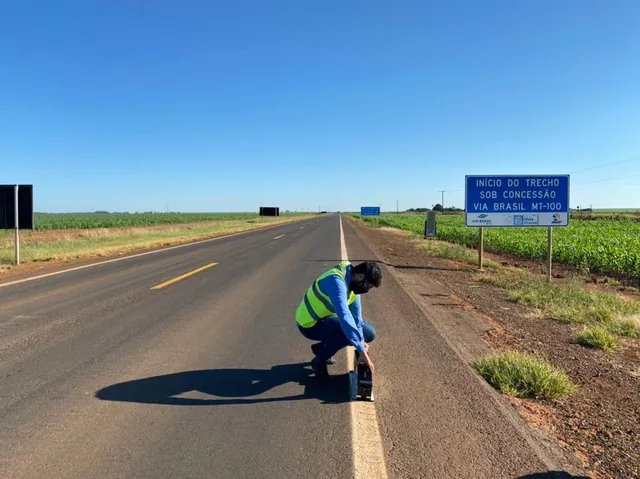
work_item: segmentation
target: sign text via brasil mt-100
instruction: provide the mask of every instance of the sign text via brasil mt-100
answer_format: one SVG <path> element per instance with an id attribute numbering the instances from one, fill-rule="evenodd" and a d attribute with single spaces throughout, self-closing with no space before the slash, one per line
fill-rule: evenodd
<path id="1" fill-rule="evenodd" d="M 569 198 L 569 175 L 534 175 L 498 176 L 467 175 L 466 179 L 465 192 L 465 225 L 471 227 L 546 227 L 550 226 L 559 227 L 568 225 L 570 207 Z"/>

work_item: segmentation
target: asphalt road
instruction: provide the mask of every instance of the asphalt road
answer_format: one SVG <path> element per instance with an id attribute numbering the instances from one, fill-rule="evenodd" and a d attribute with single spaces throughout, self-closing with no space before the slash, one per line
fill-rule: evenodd
<path id="1" fill-rule="evenodd" d="M 353 478 L 352 428 L 345 357 L 340 355 L 331 386 L 316 383 L 309 368 L 310 344 L 295 328 L 294 312 L 310 281 L 340 259 L 340 219 L 333 215 L 138 257 L 0 288 L 0 478 L 132 478 L 136 477 L 243 478 Z M 366 315 L 380 335 L 372 347 L 377 367 L 376 409 L 389 477 L 517 478 L 554 468 L 514 422 L 504 419 L 495 399 L 449 347 L 386 269 L 383 287 L 362 299 Z M 349 258 L 369 258 L 373 254 L 348 224 L 343 223 Z M 204 266 L 202 271 L 158 289 L 151 288 Z"/>

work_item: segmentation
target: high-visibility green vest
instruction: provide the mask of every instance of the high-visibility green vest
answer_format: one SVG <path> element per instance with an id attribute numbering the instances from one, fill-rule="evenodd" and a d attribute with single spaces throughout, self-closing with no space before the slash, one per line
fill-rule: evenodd
<path id="1" fill-rule="evenodd" d="M 313 326 L 319 321 L 332 316 L 336 316 L 335 310 L 328 295 L 322 292 L 319 285 L 320 281 L 329 276 L 336 275 L 340 277 L 346 284 L 346 275 L 348 266 L 352 263 L 345 261 L 330 269 L 317 278 L 308 289 L 296 312 L 296 320 L 299 325 L 304 328 L 308 328 Z M 347 301 L 350 306 L 356 300 L 357 296 L 355 293 L 351 292 Z"/>

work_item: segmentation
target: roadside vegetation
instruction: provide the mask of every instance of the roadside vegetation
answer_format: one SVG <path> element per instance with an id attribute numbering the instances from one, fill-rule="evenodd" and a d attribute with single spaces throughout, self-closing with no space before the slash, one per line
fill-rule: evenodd
<path id="1" fill-rule="evenodd" d="M 566 323 L 585 325 L 592 328 L 576 336 L 576 340 L 584 346 L 597 347 L 609 352 L 614 352 L 620 338 L 640 339 L 640 300 L 630 295 L 624 296 L 610 288 L 597 290 L 589 287 L 581 277 L 576 276 L 549 283 L 544 275 L 534 274 L 526 269 L 504 266 L 494 261 L 484 259 L 485 272 L 477 276 L 479 281 L 498 287 L 506 291 L 512 301 L 532 306 L 538 317 L 552 319 Z M 423 240 L 422 230 L 417 231 L 415 218 L 409 219 L 401 215 L 386 215 L 375 221 L 357 218 L 373 226 L 391 227 L 391 223 L 405 226 L 394 226 L 412 235 L 416 246 L 432 255 L 475 266 L 478 261 L 477 251 L 458 243 L 451 243 L 437 239 Z M 504 228 L 496 231 L 510 232 L 514 230 Z M 636 248 L 634 252 L 640 255 L 640 248 Z M 437 236 L 442 237 L 440 228 Z M 418 220 L 424 221 L 421 215 Z M 450 217 L 445 215 L 442 219 Z"/>
<path id="2" fill-rule="evenodd" d="M 615 348 L 619 346 L 619 340 L 605 328 L 601 326 L 592 326 L 579 333 L 577 336 L 578 343 L 584 346 L 600 349 L 609 352 L 613 352 Z"/>
<path id="3" fill-rule="evenodd" d="M 513 351 L 491 355 L 474 362 L 473 366 L 480 375 L 491 385 L 502 393 L 520 398 L 529 398 L 555 400 L 566 396 L 576 391 L 577 387 L 573 384 L 564 372 L 552 366 L 543 359 Z"/>
<path id="4" fill-rule="evenodd" d="M 590 290 L 585 283 L 578 278 L 571 278 L 561 282 L 548 283 L 545 277 L 514 268 L 501 267 L 495 264 L 493 270 L 479 277 L 479 281 L 494 285 L 505 290 L 513 301 L 534 307 L 539 317 L 544 317 L 567 323 L 580 324 L 591 326 L 587 331 L 579 334 L 576 338 L 580 344 L 614 352 L 621 337 L 635 339 L 640 338 L 640 301 L 630 296 L 623 296 L 611 291 Z"/>
<path id="5" fill-rule="evenodd" d="M 158 215 L 123 215 L 129 217 L 126 222 L 120 215 L 102 215 L 98 214 L 80 218 L 84 215 L 56 215 L 57 219 L 50 219 L 48 226 L 32 231 L 20 231 L 20 249 L 21 263 L 40 262 L 58 260 L 64 261 L 76 259 L 99 257 L 131 253 L 136 251 L 186 243 L 270 226 L 308 218 L 315 215 L 290 214 L 277 217 L 261 217 L 251 214 L 227 215 L 229 214 L 165 216 L 168 220 L 174 219 L 175 223 L 152 224 Z M 9 270 L 14 260 L 14 245 L 13 232 L 4 231 L 0 238 L 0 268 Z M 51 224 L 59 225 L 60 229 L 48 229 Z M 140 220 L 144 226 L 131 226 Z M 62 229 L 73 225 L 78 225 L 73 229 Z M 178 223 L 187 219 L 192 222 L 186 223 Z M 145 220 L 151 224 L 145 226 Z"/>
<path id="6" fill-rule="evenodd" d="M 640 236 L 640 221 L 629 219 L 615 219 L 599 218 L 581 219 L 573 217 L 568 227 L 554 229 L 553 261 L 575 267 L 582 273 L 611 274 L 640 279 L 640 251 L 638 240 Z M 546 228 L 485 228 L 484 241 L 485 251 L 505 254 L 526 259 L 545 260 L 547 252 Z M 478 229 L 464 227 L 464 216 L 459 214 L 438 215 L 437 232 L 438 239 L 470 248 L 478 248 Z M 384 214 L 379 217 L 366 217 L 361 219 L 370 224 L 393 227 L 423 234 L 425 218 L 423 214 Z M 617 216 L 611 218 L 623 218 Z"/>
<path id="7" fill-rule="evenodd" d="M 548 283 L 545 277 L 514 268 L 501 268 L 490 274 L 481 276 L 479 280 L 502 288 L 508 291 L 510 298 L 517 302 L 529 305 L 537 309 L 541 317 L 548 317 L 562 322 L 583 324 L 592 323 L 608 324 L 616 333 L 621 334 L 624 330 L 629 332 L 625 336 L 632 337 L 640 331 L 638 323 L 634 320 L 634 316 L 640 312 L 640 302 L 608 291 L 597 291 L 591 290 L 578 278 L 571 278 L 561 282 Z"/>
<path id="8" fill-rule="evenodd" d="M 34 229 L 38 231 L 43 230 L 82 229 L 125 227 L 142 227 L 158 225 L 196 223 L 214 221 L 230 221 L 255 219 L 261 217 L 256 213 L 119 213 L 98 212 L 94 213 L 34 213 Z M 290 216 L 295 214 L 288 213 L 281 216 Z"/>

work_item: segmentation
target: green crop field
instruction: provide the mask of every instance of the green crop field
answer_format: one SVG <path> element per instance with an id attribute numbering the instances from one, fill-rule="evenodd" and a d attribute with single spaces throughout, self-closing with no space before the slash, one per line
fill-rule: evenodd
<path id="1" fill-rule="evenodd" d="M 631 220 L 597 220 L 585 221 L 577 219 L 571 219 L 569 227 L 554 228 L 554 240 L 553 257 L 554 261 L 574 266 L 586 273 L 616 274 L 640 278 L 640 222 Z M 507 254 L 529 259 L 541 260 L 547 257 L 547 228 L 485 228 L 484 243 L 486 251 Z M 478 229 L 464 227 L 464 215 L 438 215 L 437 236 L 441 240 L 477 248 L 478 236 Z M 365 221 L 383 226 L 395 227 L 423 234 L 425 215 L 408 214 L 404 215 L 384 214 L 380 218 L 364 217 Z"/>
<path id="2" fill-rule="evenodd" d="M 238 220 L 259 218 L 258 213 L 142 213 L 138 214 L 118 213 L 105 214 L 95 213 L 65 213 L 57 214 L 35 213 L 34 218 L 34 230 L 82 229 L 124 227 L 140 227 L 167 224 L 180 224 L 213 221 Z"/>

